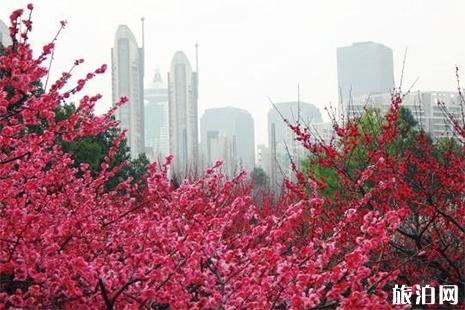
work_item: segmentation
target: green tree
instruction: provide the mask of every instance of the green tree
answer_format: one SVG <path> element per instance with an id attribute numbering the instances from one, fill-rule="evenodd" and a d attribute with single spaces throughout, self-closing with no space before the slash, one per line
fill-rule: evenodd
<path id="1" fill-rule="evenodd" d="M 112 145 L 114 140 L 119 136 L 120 132 L 119 128 L 111 128 L 93 137 L 86 137 L 77 139 L 72 142 L 60 141 L 59 143 L 64 151 L 73 154 L 74 163 L 77 167 L 83 163 L 87 163 L 96 175 L 101 170 L 101 166 L 108 151 Z M 109 190 L 115 188 L 116 185 L 130 177 L 136 182 L 140 180 L 142 176 L 146 173 L 149 161 L 145 154 L 140 154 L 138 158 L 131 159 L 129 149 L 125 138 L 121 143 L 117 152 L 110 164 L 110 169 L 127 161 L 128 165 L 118 171 L 119 172 L 106 183 Z M 74 103 L 61 105 L 55 112 L 55 117 L 56 121 L 68 118 L 76 109 Z"/>
<path id="2" fill-rule="evenodd" d="M 355 119 L 356 128 L 359 134 L 357 139 L 360 141 L 353 141 L 354 146 L 346 158 L 344 164 L 344 169 L 351 177 L 355 179 L 359 177 L 356 173 L 365 169 L 369 161 L 369 152 L 376 151 L 379 147 L 377 139 L 381 134 L 385 120 L 384 116 L 379 109 L 373 108 L 369 108 L 359 118 Z M 419 133 L 417 129 L 417 123 L 412 114 L 407 108 L 401 107 L 398 116 L 398 127 L 400 131 L 398 138 L 387 146 L 386 150 L 390 155 L 395 154 L 402 155 L 407 149 L 415 148 L 415 141 Z M 334 198 L 335 192 L 342 196 L 344 192 L 340 187 L 338 171 L 338 167 L 322 167 L 315 159 L 318 157 L 312 155 L 303 161 L 303 170 L 306 175 L 311 175 L 318 181 L 325 181 L 326 187 L 320 189 L 321 194 L 327 197 Z M 432 138 L 428 138 L 431 143 Z"/>

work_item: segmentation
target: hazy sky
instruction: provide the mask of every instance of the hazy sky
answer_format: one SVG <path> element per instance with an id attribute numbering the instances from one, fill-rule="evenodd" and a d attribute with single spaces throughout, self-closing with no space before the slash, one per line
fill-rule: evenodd
<path id="1" fill-rule="evenodd" d="M 103 63 L 110 64 L 114 35 L 119 24 L 127 24 L 141 43 L 140 16 L 146 18 L 146 83 L 152 79 L 155 68 L 159 67 L 165 79 L 174 51 L 184 50 L 194 64 L 194 43 L 199 43 L 200 81 L 199 116 L 209 107 L 233 106 L 246 109 L 254 116 L 256 143 L 267 143 L 266 113 L 270 107 L 267 97 L 275 101 L 288 101 L 297 99 L 297 83 L 301 84 L 301 100 L 313 103 L 322 108 L 337 101 L 336 48 L 358 41 L 375 41 L 393 48 L 396 83 L 399 79 L 404 49 L 409 48 L 404 82 L 405 88 L 419 76 L 415 89 L 428 90 L 455 90 L 456 86 L 454 65 L 459 65 L 465 71 L 465 43 L 463 36 L 465 0 L 375 0 L 329 0 L 323 1 L 301 0 L 111 0 L 40 0 L 34 1 L 12 0 L 0 0 L 0 19 L 7 21 L 12 10 L 33 2 L 35 6 L 32 44 L 39 48 L 53 37 L 62 19 L 69 21 L 59 40 L 52 71 L 56 74 L 68 69 L 75 58 L 85 58 L 86 62 L 79 73 L 83 74 Z M 101 92 L 104 96 L 96 111 L 103 112 L 111 105 L 111 72 L 93 81 L 87 92 Z"/>

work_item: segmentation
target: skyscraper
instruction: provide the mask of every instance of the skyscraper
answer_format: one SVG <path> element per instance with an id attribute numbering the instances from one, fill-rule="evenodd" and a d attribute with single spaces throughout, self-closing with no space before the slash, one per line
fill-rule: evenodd
<path id="1" fill-rule="evenodd" d="M 244 169 L 251 171 L 255 165 L 255 161 L 254 120 L 248 111 L 231 107 L 225 107 L 223 108 L 215 108 L 207 109 L 201 118 L 200 123 L 201 141 L 202 151 L 207 165 L 211 165 L 217 160 L 224 160 L 223 167 L 227 175 L 231 176 L 239 170 Z"/>
<path id="2" fill-rule="evenodd" d="M 175 156 L 172 171 L 179 179 L 198 172 L 199 156 L 198 133 L 198 108 L 197 104 L 198 90 L 198 79 L 197 72 L 193 72 L 190 62 L 184 52 L 179 51 L 174 54 L 171 64 L 171 68 L 168 77 L 169 107 L 169 129 L 170 153 Z"/>
<path id="3" fill-rule="evenodd" d="M 0 43 L 4 46 L 2 47 L 6 47 L 12 44 L 12 41 L 10 35 L 9 29 L 7 25 L 1 20 L 0 21 Z"/>
<path id="4" fill-rule="evenodd" d="M 124 25 L 120 25 L 117 30 L 114 43 L 112 50 L 112 85 L 113 103 L 118 102 L 121 97 L 126 96 L 129 102 L 120 107 L 116 113 L 116 117 L 120 122 L 120 128 L 128 130 L 127 135 L 128 146 L 130 147 L 131 158 L 135 158 L 144 151 L 144 90 L 143 86 L 144 80 L 144 46 L 138 47 L 137 41 L 128 26 Z"/>
<path id="5" fill-rule="evenodd" d="M 156 160 L 163 161 L 165 157 L 169 154 L 169 137 L 168 114 L 168 91 L 167 86 L 163 81 L 162 77 L 159 71 L 157 70 L 151 83 L 144 91 L 145 101 L 144 112 L 145 146 L 146 153 L 150 160 Z"/>
<path id="6" fill-rule="evenodd" d="M 354 43 L 350 46 L 337 48 L 337 66 L 338 82 L 340 102 L 351 97 L 389 92 L 394 86 L 393 59 L 393 52 L 391 48 L 387 47 L 382 44 L 373 42 L 361 42 Z M 340 106 L 340 113 L 344 113 L 344 107 Z"/>

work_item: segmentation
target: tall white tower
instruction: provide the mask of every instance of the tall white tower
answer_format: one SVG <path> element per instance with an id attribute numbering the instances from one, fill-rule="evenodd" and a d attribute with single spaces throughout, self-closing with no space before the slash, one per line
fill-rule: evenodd
<path id="1" fill-rule="evenodd" d="M 190 62 L 184 52 L 179 51 L 174 54 L 171 64 L 171 68 L 168 74 L 169 108 L 169 131 L 170 153 L 175 156 L 172 171 L 178 179 L 198 173 L 199 158 L 198 133 L 198 124 L 197 87 L 198 83 L 197 78 L 197 72 L 193 72 Z"/>
<path id="2" fill-rule="evenodd" d="M 127 137 L 128 144 L 132 158 L 136 158 L 139 154 L 144 153 L 144 89 L 143 85 L 144 73 L 144 45 L 139 49 L 136 39 L 127 25 L 120 25 L 117 30 L 114 43 L 112 50 L 112 84 L 113 102 L 118 102 L 120 98 L 124 96 L 128 97 L 128 103 L 120 107 L 116 113 L 116 117 L 120 122 L 120 128 L 128 130 Z"/>

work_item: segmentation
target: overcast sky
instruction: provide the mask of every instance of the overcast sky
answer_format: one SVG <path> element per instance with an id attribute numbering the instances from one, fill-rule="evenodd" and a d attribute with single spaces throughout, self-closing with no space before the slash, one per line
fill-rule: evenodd
<path id="1" fill-rule="evenodd" d="M 85 74 L 85 69 L 93 69 L 103 63 L 110 64 L 114 35 L 119 24 L 127 24 L 141 43 L 140 16 L 146 18 L 146 82 L 150 81 L 156 68 L 160 68 L 164 78 L 175 50 L 184 50 L 194 66 L 194 43 L 199 43 L 200 80 L 199 117 L 209 107 L 233 106 L 247 109 L 255 119 L 256 143 L 267 143 L 266 113 L 270 107 L 267 97 L 277 102 L 295 100 L 297 96 L 297 83 L 301 84 L 301 100 L 312 103 L 321 108 L 337 102 L 336 48 L 359 41 L 375 41 L 393 48 L 396 83 L 399 81 L 404 49 L 409 47 L 404 82 L 405 88 L 419 76 L 415 89 L 424 90 L 456 90 L 455 65 L 465 69 L 465 42 L 463 38 L 465 0 L 375 0 L 327 0 L 323 1 L 301 0 L 171 0 L 49 0 L 26 1 L 20 0 L 0 0 L 0 19 L 7 22 L 10 12 L 31 2 L 35 5 L 32 42 L 36 49 L 53 38 L 61 20 L 66 19 L 68 23 L 67 29 L 60 37 L 52 70 L 55 75 L 69 68 L 75 58 L 85 58 L 86 62 L 79 73 Z M 100 92 L 105 96 L 96 110 L 101 113 L 111 105 L 111 72 L 93 81 L 87 92 Z"/>

